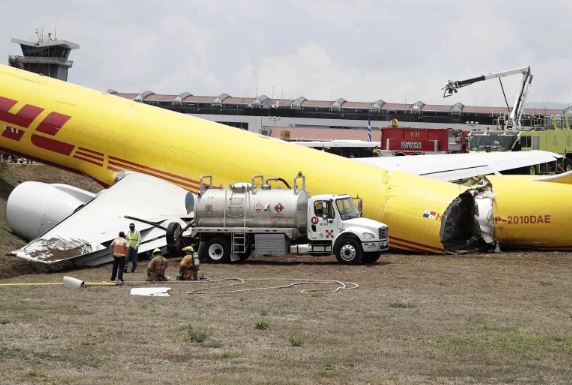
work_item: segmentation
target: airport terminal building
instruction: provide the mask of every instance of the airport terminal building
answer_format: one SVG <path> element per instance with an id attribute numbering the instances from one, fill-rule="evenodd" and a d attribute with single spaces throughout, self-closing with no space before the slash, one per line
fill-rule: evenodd
<path id="1" fill-rule="evenodd" d="M 368 121 L 374 133 L 381 127 L 387 127 L 392 118 L 398 119 L 401 127 L 421 127 L 475 129 L 492 129 L 502 125 L 509 113 L 506 107 L 466 106 L 460 103 L 449 105 L 432 105 L 419 101 L 411 104 L 387 102 L 381 99 L 375 101 L 361 102 L 348 101 L 342 98 L 335 100 L 311 100 L 301 97 L 294 99 L 273 99 L 263 94 L 255 98 L 235 97 L 223 93 L 217 96 L 200 96 L 185 92 L 178 95 L 155 94 L 152 90 L 139 93 L 124 93 L 113 90 L 107 90 L 112 94 L 135 101 L 179 112 L 191 114 L 195 116 L 264 135 L 297 140 L 367 139 Z M 572 112 L 570 106 L 567 110 L 553 109 L 525 109 L 522 121 L 525 127 L 542 127 L 545 123 L 545 118 L 554 115 L 562 115 Z"/>

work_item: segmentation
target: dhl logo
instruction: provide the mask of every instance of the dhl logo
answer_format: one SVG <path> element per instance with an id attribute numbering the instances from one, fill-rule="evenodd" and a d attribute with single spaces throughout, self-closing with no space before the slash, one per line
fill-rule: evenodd
<path id="1" fill-rule="evenodd" d="M 104 153 L 62 141 L 54 138 L 62 128 L 72 117 L 58 112 L 50 112 L 39 124 L 37 128 L 32 132 L 30 140 L 35 147 L 43 150 L 47 150 L 60 155 L 69 156 L 100 167 L 104 167 L 106 157 Z M 0 96 L 0 120 L 6 123 L 0 136 L 15 142 L 21 142 L 26 132 L 39 115 L 44 112 L 44 108 L 28 104 L 24 105 L 17 113 L 9 112 L 18 102 L 14 100 Z M 198 181 L 165 171 L 109 155 L 107 169 L 116 172 L 128 170 L 143 173 L 165 179 L 191 191 L 198 192 L 200 184 Z"/>
<path id="2" fill-rule="evenodd" d="M 62 141 L 53 138 L 60 130 L 71 118 L 71 116 L 55 112 L 50 112 L 39 124 L 32 134 L 30 140 L 32 144 L 38 148 L 66 156 L 71 156 L 98 166 L 103 166 L 104 154 L 79 146 L 74 153 L 75 145 Z M 44 110 L 43 108 L 28 104 L 24 105 L 18 112 L 14 113 L 9 111 L 17 104 L 16 100 L 0 97 L 0 120 L 7 123 L 4 127 L 1 135 L 5 138 L 19 143 L 23 138 L 26 131 Z"/>

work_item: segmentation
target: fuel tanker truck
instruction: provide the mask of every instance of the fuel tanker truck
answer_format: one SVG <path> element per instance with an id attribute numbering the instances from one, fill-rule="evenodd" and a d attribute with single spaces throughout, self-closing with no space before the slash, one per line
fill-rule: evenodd
<path id="1" fill-rule="evenodd" d="M 335 255 L 339 263 L 347 264 L 371 263 L 377 261 L 382 253 L 388 249 L 388 226 L 378 221 L 362 218 L 351 196 L 328 194 L 310 196 L 306 190 L 305 177 L 300 173 L 295 177 L 292 188 L 283 178 L 266 178 L 259 175 L 252 178 L 251 183 L 237 183 L 225 188 L 214 188 L 211 176 L 202 176 L 198 198 L 193 202 L 195 216 L 190 229 L 190 243 L 198 244 L 198 252 L 200 259 L 215 263 L 243 260 L 252 255 Z"/>

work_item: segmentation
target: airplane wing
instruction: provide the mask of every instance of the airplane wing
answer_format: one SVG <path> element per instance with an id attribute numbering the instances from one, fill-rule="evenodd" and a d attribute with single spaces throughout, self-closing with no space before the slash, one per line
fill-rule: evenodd
<path id="1" fill-rule="evenodd" d="M 440 180 L 449 181 L 455 181 L 481 175 L 497 174 L 509 170 L 555 161 L 562 158 L 560 154 L 544 151 L 536 150 L 532 151 L 506 152 L 471 153 L 463 154 L 444 154 L 386 157 L 354 158 L 355 160 L 389 170 L 396 170 Z"/>
<path id="2" fill-rule="evenodd" d="M 130 222 L 134 222 L 141 235 L 140 253 L 165 246 L 167 242 L 166 235 L 167 226 L 171 223 L 176 222 L 183 226 L 189 217 L 186 206 L 190 192 L 171 183 L 151 176 L 137 173 L 125 173 L 121 179 L 109 188 L 100 192 L 90 201 L 53 227 L 20 249 L 12 252 L 15 256 L 28 260 L 47 264 L 70 263 L 77 266 L 95 266 L 112 260 L 108 246 L 113 239 L 118 236 L 119 231 L 127 231 Z"/>

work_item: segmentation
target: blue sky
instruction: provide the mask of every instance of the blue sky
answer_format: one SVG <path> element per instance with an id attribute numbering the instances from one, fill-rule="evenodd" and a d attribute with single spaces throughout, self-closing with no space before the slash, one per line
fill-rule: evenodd
<path id="1" fill-rule="evenodd" d="M 9 54 L 19 54 L 19 48 L 9 40 L 13 37 L 35 39 L 34 30 L 42 27 L 45 34 L 56 31 L 59 38 L 79 43 L 82 47 L 70 55 L 75 64 L 70 73 L 70 81 L 101 90 L 110 88 L 123 92 L 153 91 L 157 93 L 176 94 L 185 91 L 198 95 L 215 95 L 227 93 L 233 96 L 263 95 L 290 98 L 301 96 L 311 99 L 366 101 L 381 99 L 391 102 L 413 102 L 420 100 L 431 104 L 504 105 L 498 81 L 489 81 L 465 88 L 453 97 L 443 100 L 440 88 L 449 79 L 461 79 L 498 71 L 530 65 L 535 76 L 528 100 L 537 103 L 559 102 L 572 105 L 572 86 L 568 74 L 572 59 L 569 41 L 572 34 L 572 1 L 474 1 L 470 2 L 422 0 L 396 1 L 242 1 L 189 0 L 181 1 L 55 1 L 47 2 L 5 0 L 0 18 L 3 37 L 0 41 L 0 50 L 6 59 Z M 520 79 L 516 76 L 505 80 L 510 104 L 513 99 Z"/>

